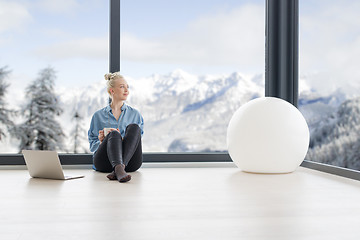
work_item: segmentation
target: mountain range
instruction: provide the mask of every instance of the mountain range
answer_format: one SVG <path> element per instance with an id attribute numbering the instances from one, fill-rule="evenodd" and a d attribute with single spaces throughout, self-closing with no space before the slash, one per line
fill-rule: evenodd
<path id="1" fill-rule="evenodd" d="M 127 103 L 141 112 L 145 123 L 143 141 L 143 150 L 159 152 L 174 151 L 226 151 L 226 131 L 227 125 L 232 115 L 238 107 L 250 100 L 263 95 L 264 91 L 263 77 L 259 75 L 246 77 L 238 73 L 226 75 L 198 76 L 192 75 L 181 70 L 176 70 L 167 75 L 161 75 L 155 74 L 147 78 L 135 79 L 127 78 L 130 88 L 130 93 Z M 108 102 L 108 96 L 105 85 L 105 81 L 101 81 L 81 90 L 76 89 L 60 92 L 62 105 L 65 110 L 61 121 L 64 128 L 71 125 L 71 116 L 76 109 L 84 119 L 84 124 L 88 128 L 92 114 L 97 110 L 105 106 Z M 88 145 L 86 137 L 83 147 Z"/>
<path id="2" fill-rule="evenodd" d="M 243 104 L 255 98 L 264 96 L 264 75 L 254 75 L 250 76 L 235 72 L 231 74 L 196 76 L 179 69 L 165 75 L 155 74 L 146 78 L 134 79 L 130 77 L 126 78 L 130 86 L 130 93 L 127 103 L 140 111 L 144 118 L 145 124 L 145 133 L 143 137 L 143 150 L 147 152 L 181 152 L 226 151 L 226 134 L 227 126 L 234 112 Z M 71 116 L 76 109 L 84 119 L 84 125 L 87 130 L 92 115 L 96 110 L 105 106 L 108 102 L 108 96 L 105 85 L 105 81 L 100 81 L 82 89 L 64 90 L 60 93 L 62 105 L 65 110 L 61 121 L 66 132 L 70 132 L 65 128 L 72 125 Z M 339 90 L 327 96 L 322 95 L 310 88 L 306 81 L 301 79 L 300 84 L 299 108 L 307 121 L 311 131 L 322 127 L 321 121 L 335 112 L 342 102 L 346 101 L 346 96 Z M 83 150 L 88 147 L 86 135 L 84 133 Z"/>

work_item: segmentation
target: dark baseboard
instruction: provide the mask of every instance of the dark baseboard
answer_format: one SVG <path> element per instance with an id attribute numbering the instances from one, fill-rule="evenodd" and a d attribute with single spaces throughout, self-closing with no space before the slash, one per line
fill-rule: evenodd
<path id="1" fill-rule="evenodd" d="M 152 162 L 156 163 L 167 162 L 232 162 L 230 156 L 226 153 L 143 153 L 143 162 Z M 77 165 L 92 164 L 92 154 L 58 154 L 62 165 Z M 26 165 L 22 154 L 0 154 L 0 165 Z"/>
<path id="2" fill-rule="evenodd" d="M 306 160 L 304 160 L 301 165 L 303 167 L 304 167 L 316 170 L 323 172 L 348 178 L 356 180 L 360 180 L 360 171 L 352 170 L 353 169 L 343 168 L 339 167 L 325 164 L 315 162 Z"/>

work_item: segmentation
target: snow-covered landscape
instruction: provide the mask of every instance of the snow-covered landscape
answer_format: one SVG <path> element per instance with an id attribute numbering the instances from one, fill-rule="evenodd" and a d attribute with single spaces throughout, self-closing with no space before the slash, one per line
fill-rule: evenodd
<path id="1" fill-rule="evenodd" d="M 226 75 L 212 75 L 196 76 L 179 69 L 165 75 L 155 74 L 149 77 L 137 79 L 126 77 L 130 87 L 130 93 L 127 103 L 136 108 L 142 113 L 145 123 L 145 133 L 143 137 L 143 152 L 183 152 L 226 151 L 226 131 L 229 120 L 235 111 L 243 104 L 255 98 L 264 96 L 264 76 L 260 74 L 249 76 L 236 72 Z M 300 87 L 299 108 L 305 117 L 311 130 L 311 145 L 306 159 L 328 163 L 335 165 L 360 169 L 360 130 L 360 98 L 349 98 L 339 90 L 325 96 L 320 94 L 309 86 L 306 79 L 300 79 Z M 59 152 L 74 152 L 74 131 L 75 121 L 73 117 L 76 111 L 82 118 L 82 128 L 78 152 L 89 152 L 87 137 L 87 132 L 92 114 L 97 110 L 105 106 L 108 102 L 108 96 L 105 85 L 105 81 L 100 81 L 83 88 L 57 89 L 56 93 L 59 97 L 61 108 L 65 111 L 57 118 L 65 135 L 65 146 Z M 1 153 L 10 153 L 19 152 L 19 139 L 8 137 L 2 141 L 0 149 Z M 19 106 L 24 104 L 25 99 L 8 94 L 6 100 L 12 108 L 19 109 Z"/>

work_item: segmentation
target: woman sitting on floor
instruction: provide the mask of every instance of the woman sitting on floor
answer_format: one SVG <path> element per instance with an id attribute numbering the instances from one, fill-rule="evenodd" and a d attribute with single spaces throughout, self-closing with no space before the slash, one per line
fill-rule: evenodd
<path id="1" fill-rule="evenodd" d="M 111 99 L 109 105 L 95 112 L 92 118 L 88 135 L 90 145 L 90 149 L 93 153 L 93 167 L 96 171 L 105 172 L 111 172 L 107 177 L 111 180 L 117 180 L 120 182 L 126 182 L 131 180 L 131 175 L 126 173 L 138 170 L 142 164 L 142 152 L 141 137 L 143 133 L 143 119 L 140 113 L 135 109 L 129 106 L 123 102 L 127 99 L 129 92 L 129 87 L 125 79 L 117 72 L 104 75 L 107 82 L 107 90 Z"/>

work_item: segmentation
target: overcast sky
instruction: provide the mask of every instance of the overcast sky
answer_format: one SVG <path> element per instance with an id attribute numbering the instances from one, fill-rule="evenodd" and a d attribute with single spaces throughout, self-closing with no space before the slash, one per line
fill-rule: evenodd
<path id="1" fill-rule="evenodd" d="M 264 73 L 264 33 L 265 1 L 251 0 L 247 1 L 231 0 L 174 0 L 170 1 L 160 0 L 121 0 L 121 73 L 132 78 L 146 77 L 156 73 L 165 74 L 179 68 L 194 74 L 216 74 L 238 72 L 249 74 Z M 54 67 L 58 74 L 57 87 L 82 86 L 101 80 L 108 70 L 109 0 L 0 0 L 0 67 L 6 66 L 12 71 L 9 80 L 12 88 L 16 87 L 21 88 L 36 77 L 39 70 L 49 66 Z M 360 1 L 352 0 L 300 0 L 300 71 L 302 76 L 307 76 L 311 81 L 310 85 L 325 92 L 330 92 L 340 87 L 355 94 L 360 87 L 360 72 L 358 56 L 360 56 L 360 19 L 358 15 L 360 8 Z"/>

